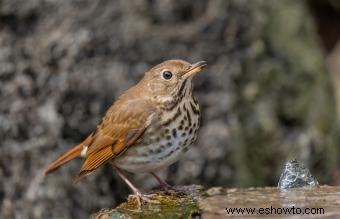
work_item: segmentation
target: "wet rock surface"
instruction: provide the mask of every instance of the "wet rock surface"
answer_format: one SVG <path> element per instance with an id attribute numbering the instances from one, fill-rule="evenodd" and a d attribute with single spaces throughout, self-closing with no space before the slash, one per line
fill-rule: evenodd
<path id="1" fill-rule="evenodd" d="M 340 218 L 340 199 L 338 198 L 340 194 L 340 187 L 321 186 L 317 188 L 304 187 L 300 188 L 289 189 L 285 191 L 281 191 L 276 188 L 271 187 L 263 188 L 233 189 L 226 189 L 225 192 L 218 195 L 206 198 L 199 202 L 199 208 L 201 211 L 202 218 L 217 218 L 240 217 L 245 216 L 246 218 L 259 217 L 264 217 L 268 218 L 273 217 L 279 217 L 290 218 L 294 216 L 298 218 Z M 254 215 L 250 214 L 228 214 L 225 208 L 255 208 L 256 210 Z M 280 208 L 293 208 L 297 209 L 301 209 L 302 214 L 298 214 L 299 210 L 295 211 L 295 214 L 284 214 L 282 210 L 277 210 Z M 260 208 L 268 208 L 274 210 L 268 210 L 273 214 L 258 214 Z M 307 208 L 313 208 L 313 212 L 319 209 L 319 212 L 314 214 L 311 213 L 307 215 L 303 210 Z M 276 214 L 274 214 L 275 210 L 272 208 L 276 208 Z"/>
<path id="2" fill-rule="evenodd" d="M 244 214 L 244 216 L 255 217 L 277 217 L 275 216 L 290 218 L 293 216 L 300 218 L 308 217 L 309 218 L 340 218 L 340 200 L 338 197 L 340 194 L 340 187 L 321 186 L 318 188 L 314 188 L 306 187 L 290 189 L 285 191 L 281 191 L 276 188 L 260 188 L 238 189 L 227 189 L 224 194 L 222 194 L 204 199 L 199 204 L 199 208 L 202 213 L 202 218 L 214 218 L 242 216 L 242 214 L 229 214 L 226 212 L 226 208 L 256 208 L 256 212 L 255 215 L 249 214 Z M 302 213 L 305 208 L 323 208 L 318 212 L 321 214 L 287 214 L 282 213 L 282 210 L 278 210 L 276 214 L 258 214 L 258 210 L 261 208 L 282 208 L 292 208 L 292 207 L 301 209 Z M 273 212 L 276 210 L 271 210 L 269 211 Z"/>
<path id="3" fill-rule="evenodd" d="M 254 218 L 270 218 L 274 217 L 287 218 L 295 217 L 298 218 L 340 218 L 340 187 L 322 186 L 317 188 L 305 187 L 290 189 L 283 191 L 273 187 L 240 189 L 225 189 L 221 187 L 216 187 L 203 191 L 194 186 L 191 190 L 197 192 L 191 192 L 174 195 L 159 194 L 157 198 L 160 200 L 168 200 L 159 205 L 148 205 L 142 209 L 138 209 L 134 206 L 129 204 L 129 202 L 121 204 L 117 209 L 105 209 L 90 216 L 91 219 L 102 219 L 123 217 L 124 218 L 175 218 L 210 218 Z M 236 208 L 239 209 L 255 209 L 254 214 L 245 212 L 243 213 L 229 213 L 225 208 L 232 209 Z M 263 212 L 259 209 L 264 208 Z M 190 189 L 190 186 L 185 187 Z"/>

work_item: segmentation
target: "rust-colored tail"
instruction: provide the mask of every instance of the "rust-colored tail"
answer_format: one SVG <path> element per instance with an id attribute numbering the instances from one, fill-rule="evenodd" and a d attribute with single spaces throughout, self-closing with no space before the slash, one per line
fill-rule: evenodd
<path id="1" fill-rule="evenodd" d="M 45 176 L 50 173 L 54 171 L 60 167 L 61 166 L 72 160 L 78 156 L 79 156 L 83 148 L 83 143 L 80 144 L 72 148 L 57 159 L 49 165 L 48 166 L 45 170 L 44 173 Z"/>
<path id="2" fill-rule="evenodd" d="M 90 144 L 92 140 L 92 132 L 84 141 L 72 148 L 57 159 L 53 162 L 45 169 L 44 174 L 45 176 L 50 173 L 54 171 L 60 167 L 61 166 L 72 160 L 78 156 L 80 155 L 84 145 L 90 145 Z"/>

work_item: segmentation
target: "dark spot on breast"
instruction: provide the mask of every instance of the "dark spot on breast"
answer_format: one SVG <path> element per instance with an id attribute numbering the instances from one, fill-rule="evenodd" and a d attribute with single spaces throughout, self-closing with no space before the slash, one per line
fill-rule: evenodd
<path id="1" fill-rule="evenodd" d="M 170 132 L 169 129 L 165 129 L 165 133 L 168 134 Z"/>
<path id="2" fill-rule="evenodd" d="M 168 154 L 168 157 L 176 151 L 173 150 L 169 152 L 171 153 Z"/>
<path id="3" fill-rule="evenodd" d="M 164 150 L 165 149 L 165 145 L 160 145 L 160 148 Z"/>
<path id="4" fill-rule="evenodd" d="M 190 105 L 193 113 L 197 115 L 201 114 L 200 113 L 199 108 L 198 110 L 198 106 L 197 109 L 191 101 L 190 104 Z"/>
<path id="5" fill-rule="evenodd" d="M 181 114 L 181 111 L 179 106 L 177 110 L 177 111 L 174 116 L 170 118 L 163 123 L 162 122 L 162 126 L 167 126 L 172 122 L 176 120 Z"/>
<path id="6" fill-rule="evenodd" d="M 186 132 L 183 132 L 181 136 L 184 137 L 186 136 Z"/>
<path id="7" fill-rule="evenodd" d="M 189 126 L 186 126 L 185 129 L 186 132 L 189 128 Z"/>
<path id="8" fill-rule="evenodd" d="M 184 147 L 183 150 L 183 152 L 187 152 L 188 151 L 188 147 Z"/>
<path id="9" fill-rule="evenodd" d="M 188 119 L 189 125 L 191 125 L 191 114 L 190 116 L 189 110 L 186 110 L 187 115 Z"/>
<path id="10" fill-rule="evenodd" d="M 179 130 L 183 130 L 183 125 L 180 125 L 178 128 Z"/>
<path id="11" fill-rule="evenodd" d="M 194 95 L 193 98 L 192 98 L 196 106 L 197 104 L 198 106 L 198 100 Z"/>
<path id="12" fill-rule="evenodd" d="M 167 140 L 170 140 L 171 138 L 170 134 L 169 136 L 168 134 L 166 137 Z"/>
<path id="13" fill-rule="evenodd" d="M 157 155 L 158 154 L 162 152 L 161 148 L 157 148 L 156 151 Z"/>
<path id="14" fill-rule="evenodd" d="M 155 135 L 152 139 L 153 141 L 151 142 L 156 143 L 160 141 L 160 137 L 158 136 L 157 138 Z"/>
<path id="15" fill-rule="evenodd" d="M 192 134 L 193 130 L 191 127 L 189 130 L 189 134 Z"/>
<path id="16" fill-rule="evenodd" d="M 172 146 L 172 142 L 167 142 L 167 147 L 171 147 Z"/>
<path id="17" fill-rule="evenodd" d="M 177 95 L 174 99 L 173 97 L 173 100 L 166 102 L 164 106 L 160 108 L 167 111 L 172 111 L 178 104 L 180 99 Z"/>
<path id="18" fill-rule="evenodd" d="M 182 124 L 180 125 L 184 125 L 185 122 L 183 118 L 180 123 Z"/>
<path id="19" fill-rule="evenodd" d="M 188 141 L 188 140 L 187 138 L 184 142 L 184 145 L 187 145 Z"/>
<path id="20" fill-rule="evenodd" d="M 175 137 L 177 137 L 177 133 L 176 129 L 172 129 L 172 133 L 173 137 L 177 138 Z"/>

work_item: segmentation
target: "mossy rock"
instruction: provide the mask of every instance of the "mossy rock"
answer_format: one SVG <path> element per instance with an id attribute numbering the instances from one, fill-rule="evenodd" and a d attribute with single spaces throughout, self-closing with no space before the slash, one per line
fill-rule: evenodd
<path id="1" fill-rule="evenodd" d="M 103 209 L 97 213 L 90 216 L 90 219 L 104 219 L 127 218 L 154 219 L 163 218 L 167 219 L 190 218 L 195 218 L 200 215 L 197 204 L 198 200 L 203 197 L 203 192 L 202 187 L 198 186 L 183 186 L 179 187 L 175 187 L 181 192 L 175 191 L 159 191 L 154 193 L 152 200 L 156 200 L 160 202 L 160 204 L 156 204 L 144 203 L 140 208 L 134 196 L 129 196 L 128 200 L 117 207 L 113 209 Z"/>
<path id="2" fill-rule="evenodd" d="M 103 209 L 99 212 L 91 215 L 89 219 L 116 219 L 120 218 L 147 219 L 154 219 L 162 218 L 167 219 L 210 218 L 227 218 L 256 216 L 256 218 L 265 218 L 277 216 L 288 218 L 295 215 L 301 218 L 309 218 L 312 216 L 319 218 L 336 218 L 340 217 L 340 202 L 336 194 L 340 194 L 340 187 L 324 186 L 317 187 L 302 187 L 298 188 L 281 190 L 273 187 L 264 187 L 241 189 L 234 188 L 228 189 L 220 187 L 214 187 L 204 191 L 198 190 L 194 193 L 185 193 L 176 197 L 162 193 L 157 195 L 157 199 L 163 202 L 159 205 L 152 204 L 145 206 L 140 210 L 136 209 L 135 203 L 128 201 L 113 209 Z M 254 209 L 254 215 L 249 211 L 245 211 L 244 213 L 230 212 L 231 210 L 236 209 Z M 288 210 L 291 213 L 283 213 Z M 264 211 L 260 212 L 261 207 Z M 306 213 L 304 209 L 308 209 Z"/>

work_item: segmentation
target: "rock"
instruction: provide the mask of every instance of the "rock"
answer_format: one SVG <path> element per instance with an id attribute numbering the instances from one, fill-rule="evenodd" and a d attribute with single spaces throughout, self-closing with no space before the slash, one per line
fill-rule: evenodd
<path id="1" fill-rule="evenodd" d="M 248 189 L 227 189 L 224 195 L 213 196 L 205 198 L 198 202 L 199 210 L 201 213 L 201 218 L 224 218 L 242 216 L 250 217 L 253 215 L 257 218 L 279 217 L 288 218 L 295 216 L 299 218 L 336 218 L 340 217 L 340 202 L 337 197 L 340 192 L 340 187 L 322 186 L 313 188 L 307 187 L 290 189 L 283 191 L 273 187 L 256 188 Z M 254 210 L 255 214 L 249 213 L 231 213 L 235 208 L 240 209 L 249 209 Z"/>
<path id="2" fill-rule="evenodd" d="M 200 199 L 203 194 L 202 186 L 192 185 L 190 186 L 181 186 L 175 187 L 176 191 L 157 191 L 154 193 L 155 195 L 152 199 L 160 202 L 162 204 L 151 204 L 147 203 L 142 206 L 142 208 L 139 207 L 135 199 L 131 197 L 125 202 L 121 204 L 116 208 L 112 209 L 103 209 L 96 213 L 93 214 L 88 218 L 93 219 L 120 218 L 187 218 L 195 218 L 200 215 L 196 202 Z"/>
<path id="3" fill-rule="evenodd" d="M 207 218 L 211 219 L 218 218 L 250 217 L 263 218 L 273 217 L 290 218 L 294 216 L 301 218 L 336 218 L 340 217 L 340 202 L 337 195 L 340 194 L 340 187 L 322 186 L 313 188 L 296 188 L 283 191 L 273 187 L 241 189 L 223 189 L 223 193 L 209 195 L 205 192 L 199 190 L 195 193 L 187 193 L 179 199 L 174 196 L 168 196 L 165 194 L 159 194 L 157 199 L 167 200 L 171 200 L 170 204 L 165 202 L 160 205 L 149 205 L 139 210 L 129 205 L 129 202 L 125 203 L 114 209 L 104 209 L 97 213 L 91 214 L 90 219 L 127 218 L 174 218 L 200 218 L 204 219 Z M 218 188 L 209 188 L 207 191 L 222 190 L 219 186 Z M 244 213 L 240 213 L 243 209 Z"/>

